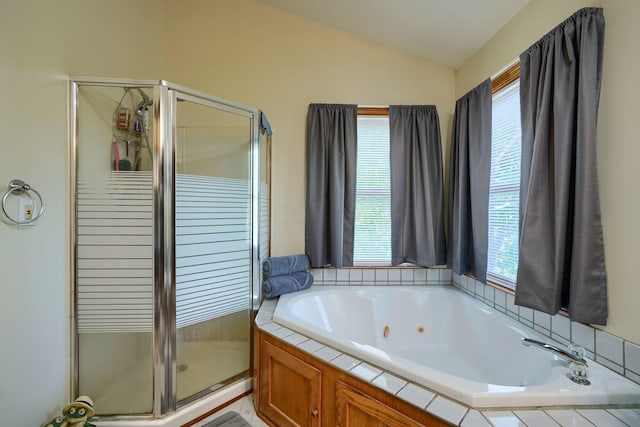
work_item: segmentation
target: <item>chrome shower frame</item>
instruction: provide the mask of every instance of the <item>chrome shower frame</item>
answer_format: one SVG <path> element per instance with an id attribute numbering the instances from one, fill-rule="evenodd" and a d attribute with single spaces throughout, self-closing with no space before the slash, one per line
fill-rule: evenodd
<path id="1" fill-rule="evenodd" d="M 116 79 L 111 78 L 69 77 L 69 105 L 68 106 L 70 150 L 70 233 L 71 261 L 70 266 L 71 288 L 71 351 L 69 400 L 73 400 L 79 391 L 79 373 L 77 307 L 77 188 L 76 179 L 78 168 L 78 101 L 79 87 L 83 85 L 153 89 L 153 98 L 150 111 L 153 115 L 153 263 L 154 267 L 153 388 L 153 408 L 151 414 L 138 414 L 110 416 L 109 420 L 147 420 L 160 418 L 181 407 L 177 402 L 176 368 L 176 336 L 175 249 L 175 187 L 176 103 L 180 100 L 187 100 L 246 117 L 251 119 L 251 152 L 250 156 L 251 186 L 250 190 L 251 204 L 251 297 L 250 336 L 253 336 L 253 319 L 262 299 L 260 258 L 269 255 L 260 253 L 260 186 L 260 110 L 249 107 L 165 81 Z M 253 346 L 251 346 L 249 373 L 245 378 L 235 379 L 231 384 L 251 378 L 254 370 Z M 214 392 L 207 389 L 194 397 L 199 398 Z M 184 404 L 193 402 L 190 397 Z"/>

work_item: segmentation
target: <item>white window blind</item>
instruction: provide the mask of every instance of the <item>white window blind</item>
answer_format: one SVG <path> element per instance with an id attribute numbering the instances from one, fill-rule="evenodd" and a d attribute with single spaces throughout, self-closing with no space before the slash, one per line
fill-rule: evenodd
<path id="1" fill-rule="evenodd" d="M 517 274 L 519 233 L 519 203 L 520 181 L 521 137 L 519 88 L 519 80 L 497 92 L 493 97 L 492 120 L 492 140 L 489 208 L 489 240 L 487 274 L 490 280 L 509 287 L 514 288 Z"/>
<path id="2" fill-rule="evenodd" d="M 387 116 L 358 116 L 358 137 L 357 160 L 356 191 L 355 231 L 354 242 L 354 265 L 390 265 L 391 257 L 390 169 L 389 121 Z"/>

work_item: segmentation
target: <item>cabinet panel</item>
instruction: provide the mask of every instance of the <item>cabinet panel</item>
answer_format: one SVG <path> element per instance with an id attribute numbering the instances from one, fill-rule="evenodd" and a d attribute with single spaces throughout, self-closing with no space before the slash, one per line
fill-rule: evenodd
<path id="1" fill-rule="evenodd" d="M 263 341 L 260 348 L 260 389 L 259 410 L 278 426 L 320 426 L 321 381 L 322 377 L 321 371 L 275 346 L 269 342 Z"/>
<path id="2" fill-rule="evenodd" d="M 423 425 L 370 396 L 364 394 L 339 380 L 336 385 L 336 408 L 337 426 L 344 427 L 419 427 Z"/>
<path id="3" fill-rule="evenodd" d="M 449 424 L 412 405 L 397 398 L 376 387 L 342 371 L 268 334 L 258 331 L 256 344 L 258 349 L 257 390 L 255 394 L 257 412 L 270 426 L 285 427 L 293 426 L 334 427 L 393 427 L 397 426 L 410 427 L 418 426 L 445 427 Z"/>

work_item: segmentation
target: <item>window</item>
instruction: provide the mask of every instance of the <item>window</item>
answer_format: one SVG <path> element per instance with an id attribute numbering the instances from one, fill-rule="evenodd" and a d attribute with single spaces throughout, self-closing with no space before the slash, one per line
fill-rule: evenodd
<path id="1" fill-rule="evenodd" d="M 390 265 L 391 261 L 390 163 L 389 126 L 388 114 L 385 109 L 367 109 L 368 114 L 359 109 L 357 128 L 358 139 L 357 145 L 356 200 L 354 240 L 354 265 Z"/>
<path id="2" fill-rule="evenodd" d="M 516 67 L 512 67 L 504 73 L 512 72 L 507 80 L 498 78 L 494 79 L 494 89 L 492 113 L 492 139 L 489 202 L 488 252 L 487 275 L 489 280 L 511 288 L 515 288 L 518 261 L 519 227 L 520 162 L 521 154 L 520 104 L 519 97 L 519 63 Z"/>

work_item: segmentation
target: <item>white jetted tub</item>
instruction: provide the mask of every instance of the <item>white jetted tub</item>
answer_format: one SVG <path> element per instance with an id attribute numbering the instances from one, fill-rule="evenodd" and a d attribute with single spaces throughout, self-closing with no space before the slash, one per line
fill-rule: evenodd
<path id="1" fill-rule="evenodd" d="M 522 346 L 522 338 L 526 337 L 544 341 L 548 340 L 505 315 L 490 308 L 460 291 L 446 287 L 317 287 L 304 291 L 281 296 L 272 320 L 287 327 L 440 393 L 477 408 L 502 407 L 607 405 L 614 404 L 640 404 L 640 386 L 588 359 L 589 385 L 578 385 L 567 378 L 568 362 L 541 348 Z"/>

